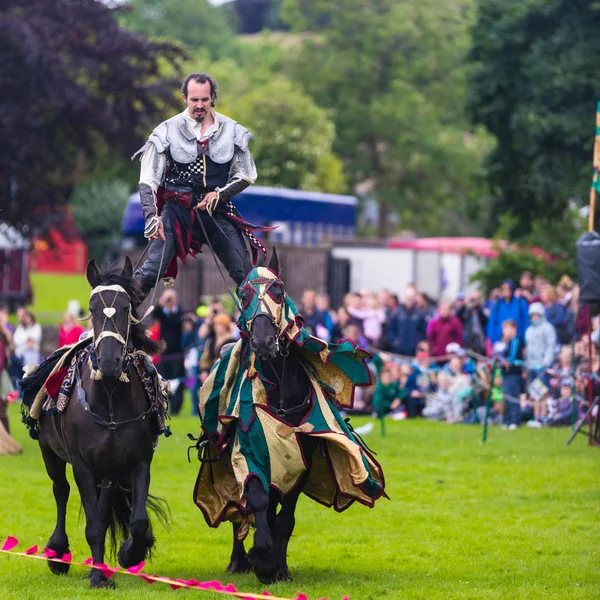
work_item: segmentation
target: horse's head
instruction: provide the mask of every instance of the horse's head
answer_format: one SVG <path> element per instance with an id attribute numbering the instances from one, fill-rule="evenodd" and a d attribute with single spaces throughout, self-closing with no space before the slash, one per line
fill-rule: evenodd
<path id="1" fill-rule="evenodd" d="M 124 286 L 126 282 L 131 281 L 133 276 L 133 267 L 131 261 L 127 256 L 123 269 L 113 273 L 113 277 L 100 272 L 94 259 L 88 262 L 86 273 L 86 277 L 92 289 L 89 302 L 89 308 L 93 325 L 94 346 L 98 361 L 98 366 L 103 378 L 110 379 L 118 379 L 122 373 L 124 356 L 129 342 L 131 324 L 138 322 L 133 316 L 132 298 Z M 116 283 L 118 280 L 124 284 Z"/>
<path id="2" fill-rule="evenodd" d="M 250 347 L 260 360 L 272 360 L 279 352 L 279 338 L 282 332 L 283 319 L 286 297 L 283 282 L 279 275 L 279 261 L 277 253 L 274 248 L 268 268 L 261 266 L 254 267 L 248 258 L 244 263 L 246 277 L 239 290 L 243 318 L 250 336 Z"/>

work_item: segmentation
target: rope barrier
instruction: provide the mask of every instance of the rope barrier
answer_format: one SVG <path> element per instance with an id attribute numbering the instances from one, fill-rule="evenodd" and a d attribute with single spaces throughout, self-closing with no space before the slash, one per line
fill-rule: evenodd
<path id="1" fill-rule="evenodd" d="M 62 558 L 57 558 L 56 552 L 46 547 L 40 555 L 36 544 L 23 552 L 13 550 L 19 545 L 19 539 L 9 535 L 0 548 L 0 552 L 14 556 L 54 562 L 92 569 L 99 569 L 104 576 L 110 579 L 117 573 L 140 578 L 150 584 L 157 583 L 165 583 L 175 590 L 182 588 L 193 589 L 232 596 L 246 600 L 309 600 L 305 594 L 298 594 L 292 599 L 273 596 L 266 591 L 261 594 L 238 591 L 232 583 L 224 585 L 218 581 L 211 581 L 201 582 L 193 579 L 188 580 L 176 579 L 169 577 L 142 573 L 145 562 L 133 567 L 126 569 L 111 567 L 104 563 L 100 564 L 94 564 L 93 559 L 89 558 L 82 563 L 73 561 L 71 553 L 63 555 Z M 341 600 L 350 600 L 347 595 Z M 328 600 L 324 598 L 320 600 Z"/>

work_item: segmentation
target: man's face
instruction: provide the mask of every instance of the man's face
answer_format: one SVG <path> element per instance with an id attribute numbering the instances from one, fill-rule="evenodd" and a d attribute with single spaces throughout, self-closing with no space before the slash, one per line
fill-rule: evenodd
<path id="1" fill-rule="evenodd" d="M 438 310 L 439 314 L 440 317 L 445 318 L 449 317 L 451 312 L 451 307 L 449 303 L 445 302 L 439 304 Z"/>
<path id="2" fill-rule="evenodd" d="M 510 300 L 512 296 L 512 289 L 510 285 L 508 284 L 503 284 L 501 287 L 501 293 L 503 297 L 507 300 Z"/>
<path id="3" fill-rule="evenodd" d="M 307 308 L 312 309 L 315 305 L 315 292 L 308 290 L 303 293 L 302 298 L 302 304 L 304 308 Z"/>
<path id="4" fill-rule="evenodd" d="M 468 303 L 470 307 L 476 307 L 480 305 L 481 303 L 481 298 L 480 294 L 476 293 L 474 293 L 469 296 Z"/>
<path id="5" fill-rule="evenodd" d="M 520 287 L 521 287 L 527 290 L 531 289 L 533 285 L 533 281 L 530 275 L 528 274 L 523 274 L 520 280 Z"/>
<path id="6" fill-rule="evenodd" d="M 205 118 L 211 107 L 211 91 L 209 82 L 201 83 L 191 80 L 188 84 L 188 94 L 184 98 L 188 108 L 189 115 L 198 122 L 202 122 Z"/>

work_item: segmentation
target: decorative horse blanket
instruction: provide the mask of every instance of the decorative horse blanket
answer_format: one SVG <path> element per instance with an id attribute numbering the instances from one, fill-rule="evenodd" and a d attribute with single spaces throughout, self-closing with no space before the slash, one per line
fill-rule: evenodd
<path id="1" fill-rule="evenodd" d="M 299 440 L 301 434 L 317 437 L 321 442 L 314 454 L 310 474 L 303 492 L 316 501 L 339 512 L 344 511 L 356 501 L 370 507 L 384 494 L 384 477 L 381 467 L 341 415 L 339 409 L 352 407 L 355 386 L 369 385 L 372 379 L 365 360 L 371 355 L 358 349 L 349 340 L 333 346 L 313 337 L 302 327 L 302 320 L 291 301 L 287 298 L 285 310 L 287 324 L 284 332 L 290 342 L 299 348 L 303 366 L 312 386 L 312 404 L 299 427 L 291 427 L 269 409 L 268 394 L 274 385 L 263 377 L 260 363 L 251 351 L 247 336 L 237 342 L 214 367 L 201 389 L 199 407 L 205 441 L 203 462 L 195 485 L 194 497 L 209 526 L 216 527 L 225 519 L 247 525 L 249 513 L 244 496 L 244 485 L 251 475 L 258 476 L 267 490 L 272 486 L 284 494 L 291 491 L 307 468 Z M 243 528 L 240 538 L 246 535 L 247 527 Z"/>
<path id="2" fill-rule="evenodd" d="M 37 422 L 42 414 L 64 413 L 80 379 L 83 365 L 87 363 L 90 368 L 90 376 L 95 379 L 101 379 L 92 338 L 87 338 L 75 344 L 61 348 L 48 357 L 36 370 L 23 379 L 24 398 L 23 403 L 24 421 L 32 434 L 37 428 Z M 165 424 L 167 413 L 167 383 L 160 376 L 146 354 L 129 348 L 125 358 L 121 380 L 125 382 L 129 381 L 128 375 L 134 368 L 141 381 L 148 397 L 149 405 L 155 407 L 154 415 L 157 433 L 170 435 L 169 429 Z"/>

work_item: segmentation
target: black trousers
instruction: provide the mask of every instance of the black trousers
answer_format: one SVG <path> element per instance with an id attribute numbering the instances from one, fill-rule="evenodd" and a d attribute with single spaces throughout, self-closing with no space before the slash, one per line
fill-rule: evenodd
<path id="1" fill-rule="evenodd" d="M 235 227 L 231 221 L 221 214 L 214 212 L 212 217 L 205 211 L 196 209 L 196 213 L 192 233 L 192 238 L 203 243 L 207 241 L 212 245 L 216 255 L 227 271 L 232 280 L 238 285 L 243 282 L 245 276 L 243 264 L 245 255 L 248 251 L 241 231 Z M 141 282 L 143 289 L 147 293 L 154 287 L 157 282 L 163 248 L 165 246 L 164 256 L 162 260 L 161 276 L 164 274 L 176 251 L 176 234 L 172 227 L 173 220 L 168 218 L 162 218 L 166 241 L 159 239 L 153 240 L 149 248 L 146 260 L 135 273 L 135 278 Z M 205 240 L 204 232 L 200 223 L 201 218 L 208 240 Z M 166 205 L 163 213 L 169 210 L 169 205 Z"/>

